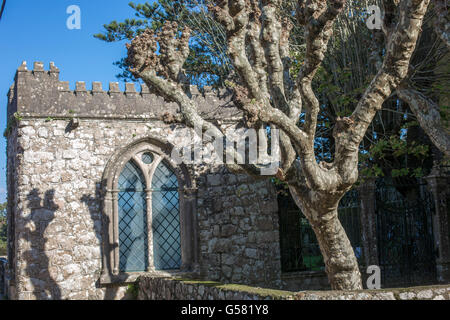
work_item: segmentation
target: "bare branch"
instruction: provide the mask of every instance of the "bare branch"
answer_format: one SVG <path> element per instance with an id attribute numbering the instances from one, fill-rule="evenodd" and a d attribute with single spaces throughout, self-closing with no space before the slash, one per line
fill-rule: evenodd
<path id="1" fill-rule="evenodd" d="M 161 35 L 155 35 L 153 31 L 149 29 L 145 30 L 143 34 L 137 37 L 129 44 L 127 44 L 129 65 L 133 66 L 131 70 L 135 76 L 140 78 L 150 87 L 155 89 L 168 100 L 176 102 L 180 108 L 180 114 L 164 114 L 162 120 L 167 123 L 183 123 L 192 128 L 199 127 L 204 132 L 208 131 L 216 136 L 223 136 L 222 130 L 210 122 L 205 120 L 199 115 L 197 106 L 195 102 L 187 96 L 183 88 L 183 74 L 182 67 L 189 54 L 189 31 L 187 28 L 180 37 L 176 37 L 177 25 L 173 23 L 167 23 L 164 27 Z M 237 172 L 245 172 L 254 176 L 261 176 L 261 167 L 245 164 L 227 164 L 230 170 Z M 160 46 L 160 55 L 156 54 L 158 42 Z"/>
<path id="2" fill-rule="evenodd" d="M 324 58 L 328 43 L 333 31 L 333 24 L 336 17 L 342 10 L 345 4 L 345 0 L 336 0 L 330 1 L 330 5 L 326 7 L 326 2 L 314 0 L 306 1 L 305 7 L 303 10 L 303 17 L 307 20 L 306 31 L 306 43 L 307 47 L 305 61 L 301 69 L 297 81 L 297 85 L 300 90 L 303 100 L 304 106 L 306 110 L 306 115 L 304 128 L 310 139 L 310 144 L 313 144 L 317 121 L 317 117 L 319 110 L 319 102 L 313 91 L 311 86 L 312 80 Z"/>

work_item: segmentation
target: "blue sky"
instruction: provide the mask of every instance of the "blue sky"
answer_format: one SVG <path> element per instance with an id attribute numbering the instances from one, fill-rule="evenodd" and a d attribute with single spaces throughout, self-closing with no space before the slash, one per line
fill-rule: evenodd
<path id="1" fill-rule="evenodd" d="M 134 16 L 134 10 L 128 6 L 129 0 L 84 0 L 80 1 L 52 0 L 37 1 L 23 0 L 8 0 L 3 17 L 0 21 L 0 129 L 1 133 L 0 144 L 0 202 L 6 201 L 6 139 L 2 137 L 6 124 L 7 92 L 13 81 L 16 70 L 22 61 L 26 61 L 30 70 L 34 61 L 42 61 L 46 69 L 52 60 L 61 72 L 60 77 L 61 81 L 69 81 L 72 89 L 77 81 L 86 81 L 88 89 L 92 81 L 101 81 L 105 90 L 110 81 L 118 81 L 115 76 L 120 70 L 111 64 L 126 54 L 124 43 L 107 43 L 94 38 L 93 35 L 103 31 L 103 25 L 114 20 L 121 21 Z M 69 30 L 66 26 L 66 22 L 69 17 L 65 10 L 71 5 L 78 5 L 81 10 L 81 30 Z M 133 1 L 137 3 L 143 3 L 147 1 Z"/>

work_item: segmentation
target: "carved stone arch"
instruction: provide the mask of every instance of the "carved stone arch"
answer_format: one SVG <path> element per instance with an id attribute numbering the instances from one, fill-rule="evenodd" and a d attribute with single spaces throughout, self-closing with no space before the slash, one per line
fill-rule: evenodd
<path id="1" fill-rule="evenodd" d="M 170 143 L 159 138 L 151 136 L 146 136 L 148 137 L 141 138 L 131 143 L 114 154 L 108 162 L 105 168 L 102 179 L 104 189 L 113 189 L 114 175 L 117 174 L 118 166 L 124 166 L 134 153 L 133 152 L 141 147 L 149 147 L 150 150 L 163 156 L 165 160 L 169 163 L 177 176 L 180 186 L 183 185 L 185 189 L 190 189 L 195 188 L 195 182 L 191 179 L 191 175 L 187 167 L 184 163 L 178 164 L 170 157 L 172 150 L 175 147 Z"/>
<path id="2" fill-rule="evenodd" d="M 133 275 L 121 273 L 119 269 L 119 250 L 118 203 L 118 180 L 125 165 L 132 159 L 144 174 L 147 190 L 147 204 L 149 251 L 149 264 L 150 268 L 147 272 L 157 272 L 153 267 L 152 243 L 151 210 L 151 180 L 157 166 L 163 161 L 176 175 L 178 182 L 182 264 L 179 272 L 192 272 L 198 270 L 198 259 L 199 253 L 197 235 L 196 194 L 195 184 L 187 167 L 184 163 L 178 165 L 170 156 L 174 146 L 168 142 L 152 136 L 139 139 L 119 150 L 111 157 L 105 168 L 102 179 L 103 207 L 103 265 L 101 283 L 124 282 L 134 281 Z M 150 165 L 143 163 L 141 156 L 149 151 L 154 157 Z"/>

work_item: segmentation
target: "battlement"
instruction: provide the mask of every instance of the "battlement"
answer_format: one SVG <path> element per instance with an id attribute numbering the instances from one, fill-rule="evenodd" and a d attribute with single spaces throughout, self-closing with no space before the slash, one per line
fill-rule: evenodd
<path id="1" fill-rule="evenodd" d="M 167 112 L 176 113 L 180 107 L 175 103 L 166 102 L 163 98 L 152 93 L 145 84 L 141 85 L 140 91 L 137 91 L 134 83 L 125 83 L 125 91 L 121 91 L 118 82 L 110 82 L 108 91 L 104 90 L 101 82 L 93 82 L 89 91 L 85 82 L 81 81 L 76 82 L 75 90 L 70 90 L 69 82 L 59 80 L 60 70 L 51 62 L 47 71 L 42 62 L 34 62 L 33 70 L 28 70 L 26 62 L 23 62 L 16 72 L 15 80 L 8 94 L 8 118 L 16 112 L 28 117 L 66 117 L 70 115 L 74 117 L 101 118 L 160 119 L 163 114 Z M 230 91 L 215 91 L 206 86 L 203 95 L 196 86 L 190 86 L 188 94 L 196 101 L 201 115 L 206 118 L 234 119 L 240 116 L 240 111 L 232 104 Z"/>

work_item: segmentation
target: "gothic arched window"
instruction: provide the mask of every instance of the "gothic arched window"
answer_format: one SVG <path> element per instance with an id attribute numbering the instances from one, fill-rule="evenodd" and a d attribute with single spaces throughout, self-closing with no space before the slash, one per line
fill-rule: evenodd
<path id="1" fill-rule="evenodd" d="M 196 228 L 195 207 L 195 190 L 193 195 L 187 171 L 184 167 L 178 168 L 166 155 L 164 150 L 146 142 L 140 142 L 113 157 L 108 164 L 104 176 L 106 191 L 104 202 L 104 209 L 107 223 L 104 227 L 105 235 L 103 261 L 102 283 L 125 282 L 134 280 L 130 275 L 143 272 L 174 271 L 191 271 L 196 268 L 197 260 L 196 238 L 193 234 Z"/>

